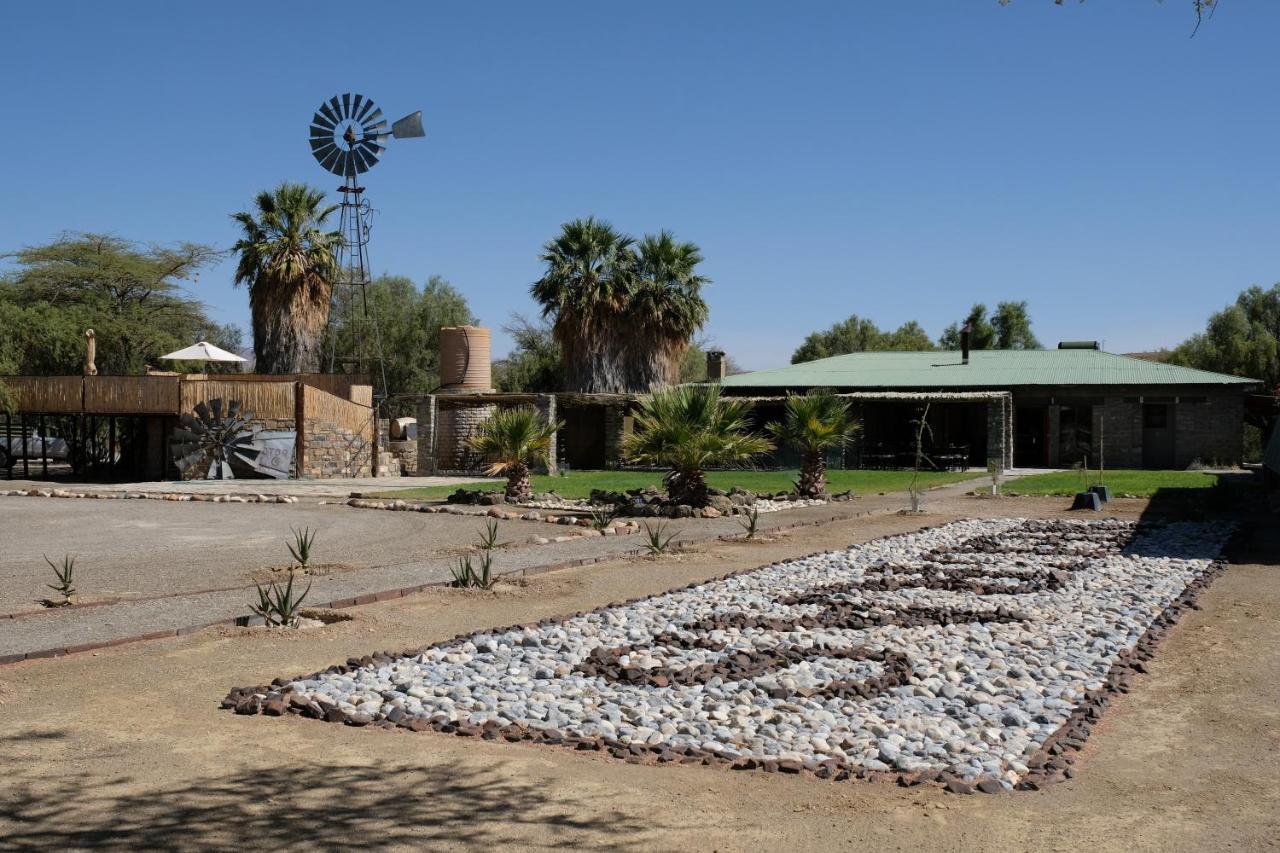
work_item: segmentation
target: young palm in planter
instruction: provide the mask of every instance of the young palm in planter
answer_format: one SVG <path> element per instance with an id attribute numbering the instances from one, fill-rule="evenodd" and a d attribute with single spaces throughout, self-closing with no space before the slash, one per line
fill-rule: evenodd
<path id="1" fill-rule="evenodd" d="M 783 422 L 771 422 L 765 427 L 779 442 L 790 445 L 803 455 L 803 464 L 799 479 L 796 484 L 798 494 L 804 498 L 817 499 L 827 493 L 826 454 L 828 450 L 843 447 L 848 444 L 861 428 L 850 411 L 849 403 L 828 391 L 816 390 L 803 395 L 789 395 L 785 405 L 785 418 Z"/>
<path id="2" fill-rule="evenodd" d="M 549 424 L 531 405 L 497 410 L 492 416 L 482 423 L 476 436 L 470 440 L 469 447 L 491 463 L 486 473 L 490 476 L 507 476 L 505 494 L 507 501 L 520 502 L 532 499 L 530 465 L 549 462 L 552 436 L 563 424 Z"/>
<path id="3" fill-rule="evenodd" d="M 711 385 L 666 388 L 641 399 L 635 419 L 636 431 L 625 439 L 623 453 L 630 462 L 671 468 L 665 479 L 669 496 L 674 503 L 700 507 L 706 506 L 708 497 L 705 473 L 706 468 L 744 466 L 755 456 L 773 449 L 772 443 L 748 430 L 747 414 L 751 405 L 746 401 L 720 397 L 719 387 Z"/>

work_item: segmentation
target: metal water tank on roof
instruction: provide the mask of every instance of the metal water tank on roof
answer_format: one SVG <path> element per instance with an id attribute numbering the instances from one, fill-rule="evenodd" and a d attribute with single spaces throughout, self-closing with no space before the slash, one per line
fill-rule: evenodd
<path id="1" fill-rule="evenodd" d="M 492 391 L 491 362 L 491 334 L 489 329 L 475 326 L 441 327 L 440 340 L 441 390 L 453 391 Z"/>

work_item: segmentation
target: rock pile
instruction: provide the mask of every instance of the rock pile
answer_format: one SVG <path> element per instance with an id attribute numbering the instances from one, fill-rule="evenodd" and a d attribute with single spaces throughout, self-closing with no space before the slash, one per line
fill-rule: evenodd
<path id="1" fill-rule="evenodd" d="M 223 705 L 241 713 L 295 713 L 335 721 L 557 744 L 607 752 L 628 761 L 726 763 L 739 768 L 811 773 L 822 778 L 895 779 L 904 784 L 938 783 L 957 793 L 1034 787 L 1072 775 L 1074 755 L 1115 690 L 1125 690 L 1160 636 L 1222 566 L 1219 557 L 1230 531 L 1221 524 L 1182 523 L 1151 527 L 1120 521 L 994 520 L 967 521 L 790 561 L 564 619 L 462 636 L 426 649 L 354 659 L 313 676 L 231 691 Z"/>

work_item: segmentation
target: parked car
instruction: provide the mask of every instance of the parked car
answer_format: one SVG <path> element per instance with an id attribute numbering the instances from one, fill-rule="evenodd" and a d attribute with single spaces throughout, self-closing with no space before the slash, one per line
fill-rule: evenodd
<path id="1" fill-rule="evenodd" d="M 58 437 L 43 437 L 35 434 L 25 437 L 15 436 L 10 439 L 0 435 L 0 449 L 8 459 L 8 463 L 0 463 L 0 467 L 11 466 L 20 458 L 33 459 L 47 458 L 51 461 L 67 460 L 69 453 L 69 447 L 65 439 Z"/>

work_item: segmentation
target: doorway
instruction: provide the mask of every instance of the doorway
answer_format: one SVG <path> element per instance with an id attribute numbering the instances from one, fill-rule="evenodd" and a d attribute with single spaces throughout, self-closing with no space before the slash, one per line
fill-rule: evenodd
<path id="1" fill-rule="evenodd" d="M 1048 463 L 1047 419 L 1048 413 L 1048 406 L 1017 406 L 1015 412 L 1014 463 L 1015 467 L 1047 467 Z"/>
<path id="2" fill-rule="evenodd" d="M 1142 458 L 1143 467 L 1147 469 L 1170 469 L 1174 467 L 1174 458 L 1175 454 L 1172 404 L 1166 403 L 1143 403 Z"/>

